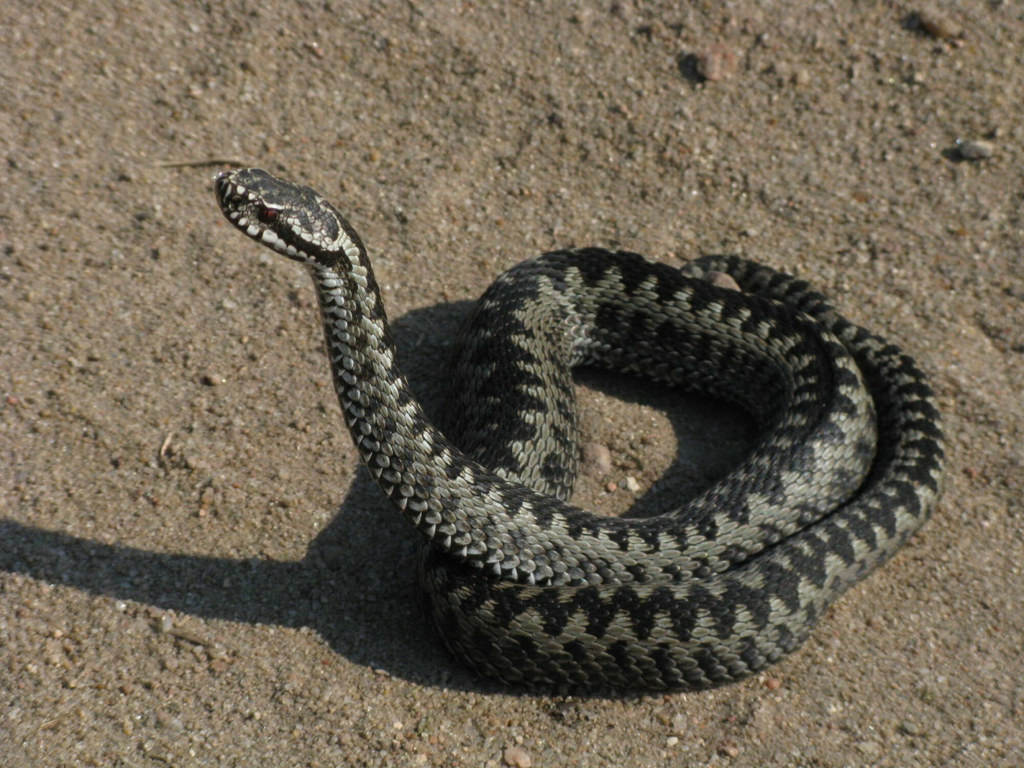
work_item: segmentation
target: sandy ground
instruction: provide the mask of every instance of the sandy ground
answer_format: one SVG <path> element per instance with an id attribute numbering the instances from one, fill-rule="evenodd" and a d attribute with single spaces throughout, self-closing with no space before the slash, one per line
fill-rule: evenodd
<path id="1" fill-rule="evenodd" d="M 440 765 L 1017 766 L 1024 760 L 1024 597 L 1022 516 L 1024 349 L 1024 12 L 1014 0 L 946 3 L 947 21 L 922 30 L 912 4 L 895 2 L 559 3 L 61 2 L 7 6 L 0 24 L 0 452 L 0 760 L 5 766 L 152 765 Z M 331 392 L 313 294 L 303 271 L 246 241 L 220 218 L 209 184 L 215 171 L 251 164 L 315 185 L 336 200 L 369 243 L 410 376 L 432 409 L 443 400 L 442 360 L 465 308 L 504 267 L 549 248 L 590 244 L 630 248 L 675 264 L 702 252 L 739 252 L 813 280 L 853 318 L 902 344 L 932 376 L 950 439 L 947 492 L 933 520 L 888 567 L 842 598 L 802 650 L 760 677 L 708 692 L 608 700 L 520 694 L 474 679 L 439 648 L 416 604 L 412 567 L 417 541 L 360 470 Z M 587 437 L 611 447 L 613 474 L 580 489 L 583 502 L 610 513 L 629 508 L 633 494 L 603 488 L 635 476 L 644 494 L 665 471 L 713 472 L 692 457 L 748 438 L 728 414 L 599 382 L 586 390 Z M 966 162 L 955 147 L 957 139 L 988 139 L 992 157 Z M 692 436 L 688 413 L 724 432 Z M 701 61 L 718 80 L 701 81 L 693 56 L 711 50 Z"/>

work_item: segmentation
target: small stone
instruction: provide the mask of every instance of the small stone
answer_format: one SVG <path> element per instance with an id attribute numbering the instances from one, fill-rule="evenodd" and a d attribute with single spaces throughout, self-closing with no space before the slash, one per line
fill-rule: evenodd
<path id="1" fill-rule="evenodd" d="M 504 763 L 512 768 L 530 768 L 532 765 L 532 759 L 527 751 L 521 747 L 517 746 L 504 749 L 503 758 Z"/>
<path id="2" fill-rule="evenodd" d="M 212 507 L 215 501 L 216 491 L 210 486 L 206 486 L 200 494 L 199 502 L 200 506 L 199 512 L 201 516 L 205 514 L 206 511 Z"/>
<path id="3" fill-rule="evenodd" d="M 948 16 L 940 13 L 935 9 L 928 9 L 918 12 L 917 17 L 921 28 L 932 37 L 945 40 L 963 37 L 963 28 Z"/>
<path id="4" fill-rule="evenodd" d="M 870 740 L 863 740 L 856 743 L 856 748 L 863 754 L 870 757 L 880 754 L 881 750 L 880 745 Z"/>
<path id="5" fill-rule="evenodd" d="M 921 734 L 921 729 L 919 725 L 913 721 L 909 720 L 904 720 L 900 723 L 899 730 L 907 735 L 914 736 Z"/>
<path id="6" fill-rule="evenodd" d="M 968 160 L 976 160 L 989 158 L 993 155 L 995 148 L 991 142 L 984 140 L 957 140 L 957 150 L 961 158 Z"/>
<path id="7" fill-rule="evenodd" d="M 224 660 L 228 659 L 228 653 L 226 648 L 222 644 L 216 643 L 207 647 L 207 652 L 211 659 Z"/>
<path id="8" fill-rule="evenodd" d="M 164 710 L 157 710 L 155 713 L 156 724 L 163 729 L 179 731 L 183 729 L 183 724 L 180 718 L 175 717 Z"/>
<path id="9" fill-rule="evenodd" d="M 612 468 L 612 463 L 610 451 L 604 444 L 594 442 L 590 442 L 583 445 L 582 451 L 583 457 L 583 468 L 585 473 L 592 477 L 599 478 L 605 476 L 611 472 Z"/>
<path id="10" fill-rule="evenodd" d="M 777 690 L 781 688 L 783 684 L 781 679 L 774 677 L 766 677 L 763 682 L 764 687 L 770 690 Z"/>
<path id="11" fill-rule="evenodd" d="M 652 39 L 659 39 L 666 40 L 670 38 L 670 34 L 668 29 L 663 22 L 657 19 L 653 19 L 647 28 L 647 32 Z"/>
<path id="12" fill-rule="evenodd" d="M 226 378 L 214 372 L 206 372 L 200 376 L 200 383 L 205 386 L 213 387 L 226 383 Z"/>
<path id="13" fill-rule="evenodd" d="M 810 84 L 811 80 L 811 76 L 808 70 L 800 67 L 792 76 L 791 81 L 794 86 L 802 88 Z"/>
<path id="14" fill-rule="evenodd" d="M 344 548 L 335 544 L 326 544 L 320 547 L 320 554 L 324 564 L 328 569 L 336 571 L 341 569 L 346 561 Z"/>
<path id="15" fill-rule="evenodd" d="M 635 493 L 639 492 L 641 487 L 639 482 L 632 476 L 627 476 L 624 480 L 624 484 L 627 490 L 632 493 Z"/>
<path id="16" fill-rule="evenodd" d="M 671 724 L 671 732 L 675 737 L 683 736 L 687 733 L 688 727 L 688 721 L 685 715 L 681 714 L 677 714 L 672 717 Z"/>
<path id="17" fill-rule="evenodd" d="M 735 73 L 737 62 L 736 57 L 732 50 L 722 42 L 716 42 L 708 46 L 699 53 L 696 58 L 696 71 L 704 79 L 710 81 L 720 81 L 730 77 Z"/>
<path id="18" fill-rule="evenodd" d="M 737 291 L 741 290 L 739 285 L 732 276 L 726 273 L 718 271 L 709 271 L 706 277 L 707 281 L 718 287 Z"/>
<path id="19" fill-rule="evenodd" d="M 739 748 L 735 744 L 729 743 L 725 743 L 720 746 L 719 751 L 722 755 L 733 759 L 739 755 Z"/>

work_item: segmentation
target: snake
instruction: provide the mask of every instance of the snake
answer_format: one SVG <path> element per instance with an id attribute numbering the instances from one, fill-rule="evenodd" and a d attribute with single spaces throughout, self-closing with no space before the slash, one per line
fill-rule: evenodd
<path id="1" fill-rule="evenodd" d="M 361 238 L 334 205 L 313 189 L 250 167 L 219 174 L 213 185 L 223 215 L 243 234 L 307 268 L 315 286 L 333 379 L 342 415 L 362 462 L 390 502 L 422 535 L 425 545 L 416 571 L 430 622 L 445 647 L 471 670 L 507 686 L 572 692 L 681 690 L 710 687 L 756 673 L 800 646 L 840 594 L 888 560 L 928 518 L 941 494 L 944 453 L 940 416 L 929 381 L 911 358 L 885 339 L 843 318 L 826 298 L 797 277 L 737 256 L 702 255 L 679 268 L 624 251 L 590 248 L 558 250 L 525 260 L 499 276 L 470 311 L 446 373 L 448 417 L 432 423 L 404 377 L 377 280 Z M 575 507 L 570 500 L 580 461 L 574 371 L 582 367 L 609 370 L 634 380 L 712 396 L 750 414 L 758 432 L 738 466 L 699 492 L 645 516 L 604 516 Z M 444 271 L 443 255 L 429 266 Z"/>

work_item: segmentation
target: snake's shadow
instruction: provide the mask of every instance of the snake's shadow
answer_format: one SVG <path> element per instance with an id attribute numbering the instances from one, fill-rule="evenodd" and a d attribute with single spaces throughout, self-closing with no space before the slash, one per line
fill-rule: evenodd
<path id="1" fill-rule="evenodd" d="M 414 583 L 419 536 L 390 506 L 365 470 L 361 468 L 332 521 L 311 541 L 305 557 L 298 561 L 276 561 L 257 557 L 237 559 L 155 552 L 104 543 L 0 518 L 0 570 L 88 592 L 200 618 L 314 629 L 338 653 L 355 663 L 421 684 L 471 690 L 498 690 L 489 683 L 476 678 L 449 658 L 431 632 Z M 456 301 L 414 311 L 392 323 L 403 367 L 416 393 L 431 416 L 440 413 L 445 399 L 445 379 L 436 373 L 449 354 L 448 343 L 472 305 Z M 694 438 L 694 427 L 723 425 L 735 434 L 737 416 L 728 407 L 714 405 L 653 386 L 586 373 L 585 384 L 626 400 L 649 403 L 665 411 L 678 439 L 675 466 L 706 467 L 720 459 L 717 438 Z M 679 484 L 670 474 L 638 502 L 636 509 L 648 514 L 663 508 L 666 492 L 678 498 Z"/>

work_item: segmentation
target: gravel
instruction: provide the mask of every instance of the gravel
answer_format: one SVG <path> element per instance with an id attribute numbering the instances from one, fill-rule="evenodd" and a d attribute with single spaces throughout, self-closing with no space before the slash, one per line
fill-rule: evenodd
<path id="1" fill-rule="evenodd" d="M 129 4 L 89 1 L 27 5 L 0 26 L 5 61 L 0 84 L 0 330 L 0 750 L 5 765 L 468 766 L 515 764 L 800 766 L 1021 765 L 1024 586 L 1020 561 L 1024 488 L 1024 248 L 1019 191 L 1024 188 L 1024 22 L 1015 4 L 977 0 L 937 6 L 954 24 L 930 33 L 908 17 L 924 8 L 846 1 L 777 7 L 747 0 L 726 4 L 330 3 Z M 807 644 L 760 679 L 691 695 L 575 699 L 503 690 L 469 675 L 433 640 L 415 594 L 416 537 L 379 497 L 340 426 L 309 281 L 294 264 L 262 254 L 221 220 L 210 186 L 225 157 L 318 186 L 345 211 L 368 243 L 410 380 L 431 411 L 444 404 L 443 360 L 467 306 L 501 270 L 536 252 L 577 245 L 621 246 L 676 265 L 700 253 L 738 252 L 810 279 L 854 319 L 900 343 L 932 376 L 950 437 L 947 491 L 934 519 L 892 562 L 830 609 Z M 725 408 L 626 381 L 613 384 L 581 376 L 584 439 L 610 450 L 610 475 L 581 478 L 576 501 L 607 514 L 651 509 L 711 479 L 748 447 L 753 427 Z M 715 42 L 736 55 L 730 76 L 704 82 L 683 63 Z M 959 162 L 958 136 L 998 145 L 983 162 Z M 628 475 L 643 489 L 639 500 L 620 486 Z"/>

